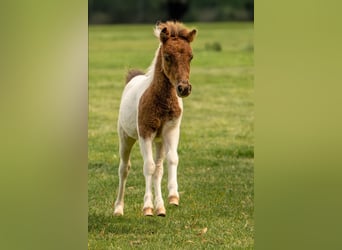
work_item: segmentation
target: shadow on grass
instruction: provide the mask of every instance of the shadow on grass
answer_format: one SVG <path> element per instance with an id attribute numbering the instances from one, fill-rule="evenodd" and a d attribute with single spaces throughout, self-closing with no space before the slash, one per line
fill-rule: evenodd
<path id="1" fill-rule="evenodd" d="M 154 234 L 158 232 L 158 228 L 162 227 L 165 223 L 166 218 L 156 216 L 150 217 L 144 217 L 143 215 L 133 216 L 125 215 L 121 217 L 117 217 L 112 215 L 97 214 L 93 213 L 88 215 L 88 233 L 103 234 L 106 230 L 106 233 L 121 234 L 125 235 L 130 234 Z"/>

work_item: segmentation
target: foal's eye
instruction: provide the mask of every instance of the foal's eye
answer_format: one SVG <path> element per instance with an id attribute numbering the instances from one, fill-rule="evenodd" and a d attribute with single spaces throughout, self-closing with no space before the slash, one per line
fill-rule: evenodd
<path id="1" fill-rule="evenodd" d="M 193 55 L 191 53 L 190 58 L 190 62 L 193 58 Z"/>
<path id="2" fill-rule="evenodd" d="M 171 56 L 168 54 L 164 54 L 164 60 L 167 62 L 171 62 Z"/>

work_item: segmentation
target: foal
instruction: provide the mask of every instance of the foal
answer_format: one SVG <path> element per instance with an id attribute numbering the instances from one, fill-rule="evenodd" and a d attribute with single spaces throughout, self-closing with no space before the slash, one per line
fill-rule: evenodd
<path id="1" fill-rule="evenodd" d="M 143 210 L 144 216 L 152 216 L 154 212 L 159 216 L 165 216 L 166 212 L 161 192 L 161 182 L 163 174 L 163 161 L 166 155 L 168 166 L 168 204 L 179 205 L 179 198 L 177 176 L 178 155 L 177 151 L 183 106 L 181 98 L 186 97 L 191 93 L 191 85 L 189 81 L 190 67 L 190 62 L 193 56 L 190 44 L 194 39 L 197 31 L 188 29 L 178 22 L 158 23 L 153 33 L 160 39 L 160 44 L 150 67 L 146 74 L 140 71 L 134 70 L 129 71 L 121 101 L 118 122 L 118 132 L 120 141 L 119 150 L 120 155 L 119 176 L 119 188 L 115 206 L 114 215 L 123 215 L 125 186 L 130 166 L 130 153 L 133 145 L 138 139 L 144 162 L 143 172 L 145 177 L 146 185 Z M 153 143 L 155 144 L 156 152 L 155 160 L 153 159 L 152 150 Z M 155 199 L 153 205 L 152 184 L 154 185 Z"/>

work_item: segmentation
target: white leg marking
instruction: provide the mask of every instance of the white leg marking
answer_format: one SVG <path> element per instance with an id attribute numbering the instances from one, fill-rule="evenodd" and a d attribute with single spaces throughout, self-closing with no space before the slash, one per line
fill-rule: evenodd
<path id="1" fill-rule="evenodd" d="M 165 156 L 165 152 L 163 143 L 161 142 L 157 142 L 155 143 L 156 149 L 156 158 L 155 162 L 156 164 L 156 168 L 153 176 L 155 195 L 155 200 L 156 214 L 159 216 L 165 216 L 166 212 L 164 205 L 164 202 L 162 196 L 161 187 L 161 183 L 163 175 L 163 161 Z"/>
<path id="2" fill-rule="evenodd" d="M 132 147 L 134 144 L 136 140 L 127 136 L 121 127 L 119 129 L 119 137 L 120 143 L 119 147 L 120 159 L 120 163 L 118 172 L 119 176 L 119 188 L 117 198 L 115 204 L 114 215 L 118 216 L 122 216 L 123 215 L 124 203 L 124 195 L 126 182 L 130 167 L 131 166 L 130 161 L 130 154 Z"/>
<path id="3" fill-rule="evenodd" d="M 179 135 L 180 131 L 179 126 L 175 126 L 165 130 L 163 136 L 165 148 L 167 153 L 166 154 L 167 161 L 168 165 L 168 177 L 169 203 L 172 204 L 178 205 L 179 194 L 178 191 L 177 175 L 178 159 L 177 146 L 178 148 Z M 174 202 L 176 198 L 177 202 Z"/>
<path id="4" fill-rule="evenodd" d="M 145 190 L 144 201 L 143 212 L 144 210 L 144 215 L 153 215 L 152 213 L 153 207 L 154 209 L 153 204 L 152 199 L 153 201 L 152 188 L 152 177 L 155 171 L 155 164 L 153 159 L 152 150 L 152 138 L 148 138 L 144 139 L 140 137 L 139 140 L 140 148 L 144 161 L 144 167 L 143 171 L 144 173 L 146 186 Z"/>

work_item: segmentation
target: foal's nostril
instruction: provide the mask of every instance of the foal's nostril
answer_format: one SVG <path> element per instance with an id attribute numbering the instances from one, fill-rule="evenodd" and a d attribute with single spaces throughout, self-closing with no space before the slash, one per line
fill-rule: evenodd
<path id="1" fill-rule="evenodd" d="M 188 84 L 179 83 L 177 86 L 177 92 L 178 96 L 183 97 L 184 97 L 188 96 L 191 92 L 191 84 L 187 83 Z"/>

